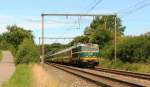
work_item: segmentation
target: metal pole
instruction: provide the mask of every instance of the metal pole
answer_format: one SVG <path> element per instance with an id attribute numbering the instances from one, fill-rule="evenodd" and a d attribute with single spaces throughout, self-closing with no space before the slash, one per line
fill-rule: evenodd
<path id="1" fill-rule="evenodd" d="M 116 37 L 117 25 L 117 13 L 115 16 L 115 37 L 114 48 L 115 48 L 114 51 L 114 59 L 116 63 L 117 58 L 116 57 L 116 52 L 117 48 L 116 50 L 116 44 L 117 38 Z"/>
<path id="2" fill-rule="evenodd" d="M 39 40 L 39 50 L 41 56 L 41 48 L 40 37 L 38 38 Z"/>
<path id="3" fill-rule="evenodd" d="M 67 16 L 65 17 L 72 16 L 81 16 L 79 17 L 84 16 L 113 16 L 115 14 L 41 14 L 44 16 Z"/>
<path id="4" fill-rule="evenodd" d="M 44 64 L 44 15 L 42 13 L 41 17 L 42 15 L 42 54 L 41 59 L 41 63 Z"/>
<path id="5" fill-rule="evenodd" d="M 107 27 L 107 17 L 105 17 L 105 31 Z"/>
<path id="6" fill-rule="evenodd" d="M 39 47 L 40 45 L 40 37 L 38 38 L 39 40 Z"/>
<path id="7" fill-rule="evenodd" d="M 44 39 L 72 39 L 76 37 L 74 37 L 44 37 Z M 43 37 L 38 37 L 41 39 Z"/>

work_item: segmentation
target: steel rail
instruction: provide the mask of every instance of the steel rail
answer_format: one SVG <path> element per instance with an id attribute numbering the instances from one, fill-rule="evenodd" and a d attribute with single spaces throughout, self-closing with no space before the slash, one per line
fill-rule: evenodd
<path id="1" fill-rule="evenodd" d="M 128 71 L 119 70 L 113 69 L 102 68 L 98 67 L 100 68 L 95 68 L 94 70 L 98 71 L 111 73 L 121 75 L 128 76 L 141 79 L 150 80 L 150 74 L 139 73 Z"/>
<path id="2" fill-rule="evenodd" d="M 146 87 L 142 84 L 134 83 L 126 81 L 120 80 L 118 79 L 105 76 L 90 72 L 82 70 L 78 68 L 68 66 L 57 64 L 53 64 L 51 65 L 57 68 L 73 74 L 79 76 L 83 78 L 91 81 L 96 83 L 97 84 L 107 87 L 117 86 L 114 84 L 118 84 L 123 85 L 120 87 L 124 87 L 122 86 L 127 87 Z M 100 81 L 98 79 L 104 79 Z M 93 76 L 95 79 L 92 79 Z M 105 79 L 105 83 L 104 81 Z M 109 82 L 106 82 L 107 81 Z"/>

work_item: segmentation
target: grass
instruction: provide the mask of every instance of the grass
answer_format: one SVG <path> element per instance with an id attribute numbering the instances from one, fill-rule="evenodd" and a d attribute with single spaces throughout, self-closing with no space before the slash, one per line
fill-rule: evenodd
<path id="1" fill-rule="evenodd" d="M 0 51 L 0 62 L 2 59 L 2 51 Z"/>
<path id="2" fill-rule="evenodd" d="M 131 71 L 143 73 L 150 73 L 150 67 L 149 69 L 150 65 L 150 64 L 142 63 L 132 63 L 134 64 L 128 63 L 124 63 L 118 60 L 116 62 L 104 59 L 103 58 L 100 62 L 100 66 L 106 68 L 117 69 Z"/>
<path id="3" fill-rule="evenodd" d="M 5 84 L 4 83 L 2 87 L 58 87 L 58 83 L 56 82 L 59 82 L 48 74 L 50 73 L 46 73 L 48 72 L 40 65 L 36 64 L 31 64 L 27 65 L 23 64 L 18 65 L 16 66 L 16 70 L 14 74 L 9 81 L 8 80 Z"/>
<path id="4" fill-rule="evenodd" d="M 58 79 L 54 78 L 56 76 L 51 76 L 54 74 L 48 73 L 48 71 L 40 65 L 35 64 L 33 67 L 32 71 L 33 71 L 34 82 L 35 82 L 33 87 L 63 87 L 58 85 L 59 83 L 58 84 Z"/>
<path id="5" fill-rule="evenodd" d="M 9 81 L 5 83 L 2 87 L 32 87 L 32 73 L 31 66 L 27 65 L 17 65 L 16 68 L 16 70 L 14 74 Z"/>

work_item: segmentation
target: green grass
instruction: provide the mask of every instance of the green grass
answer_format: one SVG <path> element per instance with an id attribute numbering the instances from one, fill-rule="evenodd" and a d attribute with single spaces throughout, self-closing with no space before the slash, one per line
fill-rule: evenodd
<path id="1" fill-rule="evenodd" d="M 2 59 L 2 51 L 0 51 L 0 62 Z"/>
<path id="2" fill-rule="evenodd" d="M 131 71 L 143 73 L 150 73 L 150 67 L 149 69 L 150 65 L 150 64 L 142 63 L 134 63 L 132 64 L 128 63 L 124 63 L 118 60 L 117 59 L 116 63 L 113 61 L 107 60 L 105 59 L 104 61 L 104 59 L 100 61 L 100 66 L 106 68 L 117 69 Z"/>
<path id="3" fill-rule="evenodd" d="M 32 73 L 31 66 L 27 65 L 17 65 L 16 68 L 16 70 L 14 74 L 9 81 L 5 83 L 2 87 L 31 87 L 32 83 L 31 85 L 32 81 Z"/>

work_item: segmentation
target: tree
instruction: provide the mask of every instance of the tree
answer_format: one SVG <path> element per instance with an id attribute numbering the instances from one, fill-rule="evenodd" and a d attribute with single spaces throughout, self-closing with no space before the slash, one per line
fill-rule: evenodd
<path id="1" fill-rule="evenodd" d="M 27 38 L 32 40 L 33 42 L 33 36 L 31 31 L 27 30 L 24 29 L 15 25 L 11 26 L 8 26 L 7 28 L 8 32 L 3 33 L 2 37 L 3 35 L 3 40 L 4 40 L 8 43 L 12 44 L 17 50 L 18 48 L 18 46 L 23 42 L 24 38 Z"/>
<path id="2" fill-rule="evenodd" d="M 45 54 L 49 53 L 50 54 L 57 52 L 65 48 L 65 45 L 58 43 L 54 43 L 49 45 L 47 43 L 45 46 Z"/>
<path id="3" fill-rule="evenodd" d="M 26 39 L 28 38 L 24 39 L 21 45 L 19 45 L 19 48 L 16 55 L 16 59 L 15 60 L 16 64 L 25 64 L 23 63 L 28 64 L 34 62 L 38 62 L 40 60 L 39 57 L 39 52 L 37 47 L 33 42 L 31 39 Z"/>
<path id="4" fill-rule="evenodd" d="M 114 25 L 115 21 L 114 20 L 114 16 L 105 16 L 101 17 L 96 17 L 92 22 L 88 28 L 87 26 L 84 32 L 84 36 L 85 35 L 89 38 L 89 42 L 90 42 L 94 43 L 99 44 L 100 48 L 103 48 L 105 44 L 107 44 L 109 42 L 114 40 Z M 122 26 L 121 21 L 118 17 L 117 19 L 117 37 L 122 37 L 123 35 L 123 33 L 125 28 L 126 27 Z"/>
<path id="5" fill-rule="evenodd" d="M 89 38 L 87 36 L 81 35 L 83 36 L 78 36 L 74 38 L 74 40 L 69 43 L 70 45 L 71 46 L 72 46 L 79 43 L 88 43 L 89 42 Z"/>
<path id="6" fill-rule="evenodd" d="M 117 59 L 121 60 L 123 62 L 136 63 L 141 62 L 146 63 L 150 63 L 150 42 L 149 40 L 150 36 L 141 35 L 139 36 L 130 36 L 124 37 L 123 41 L 122 42 L 118 42 L 117 47 Z M 102 51 L 103 52 L 105 52 L 103 56 L 106 58 L 112 59 L 114 56 L 113 51 L 114 53 L 114 51 L 113 47 L 109 46 L 110 47 L 106 46 L 105 46 Z"/>

